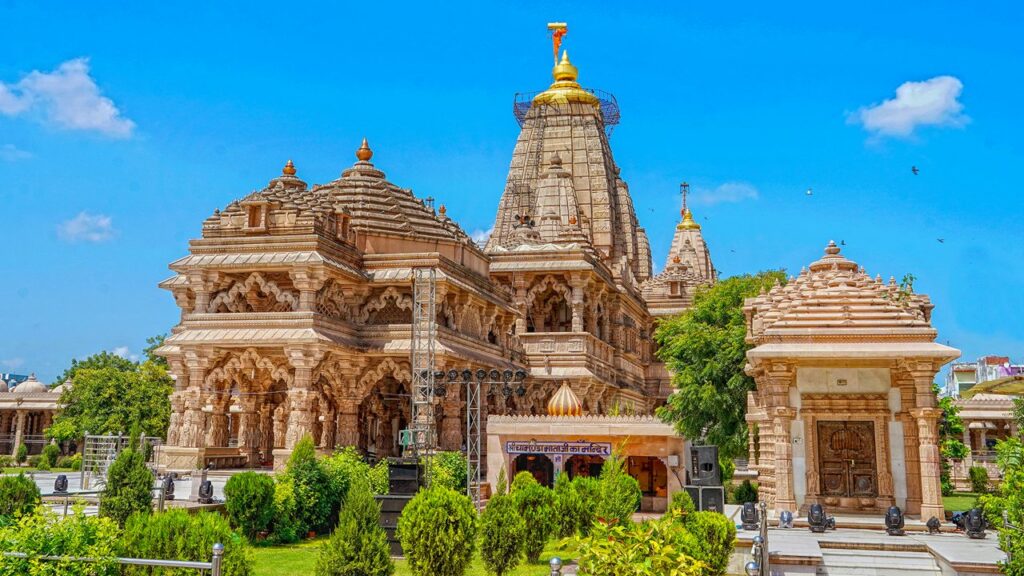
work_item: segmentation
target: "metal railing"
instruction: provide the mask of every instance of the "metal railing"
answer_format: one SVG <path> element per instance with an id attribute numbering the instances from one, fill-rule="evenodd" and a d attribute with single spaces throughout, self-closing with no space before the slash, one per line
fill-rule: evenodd
<path id="1" fill-rule="evenodd" d="M 752 557 L 751 561 L 746 563 L 744 570 L 747 576 L 771 576 L 768 546 L 768 519 L 766 502 L 759 502 L 759 534 L 753 538 L 751 553 Z"/>
<path id="2" fill-rule="evenodd" d="M 202 573 L 209 572 L 210 576 L 222 576 L 222 569 L 224 548 L 222 544 L 218 543 L 213 545 L 211 558 L 210 562 L 194 561 L 184 561 L 118 557 L 112 560 L 118 564 L 126 565 L 173 568 L 198 570 Z M 36 555 L 20 552 L 4 552 L 3 556 L 10 558 L 33 559 L 47 561 L 93 563 L 100 562 L 100 559 L 84 557 Z"/>

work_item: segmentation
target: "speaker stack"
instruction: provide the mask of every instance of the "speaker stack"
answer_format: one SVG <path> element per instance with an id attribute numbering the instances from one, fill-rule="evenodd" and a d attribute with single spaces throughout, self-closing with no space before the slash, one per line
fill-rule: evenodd
<path id="1" fill-rule="evenodd" d="M 718 459 L 718 446 L 691 446 L 690 451 L 690 464 L 688 468 L 689 483 L 685 487 L 698 510 L 724 513 L 725 497 L 721 477 L 721 471 Z"/>

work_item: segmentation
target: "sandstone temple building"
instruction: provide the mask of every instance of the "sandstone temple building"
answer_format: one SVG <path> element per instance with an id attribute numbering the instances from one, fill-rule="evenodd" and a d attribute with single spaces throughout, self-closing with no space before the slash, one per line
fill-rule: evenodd
<path id="1" fill-rule="evenodd" d="M 657 318 L 685 310 L 697 288 L 715 282 L 716 274 L 700 226 L 684 206 L 663 271 L 654 275 L 650 246 L 609 142 L 610 126 L 619 120 L 613 97 L 581 87 L 577 69 L 564 53 L 554 67 L 554 81 L 546 91 L 518 100 L 515 109 L 521 128 L 489 241 L 479 247 L 447 214 L 386 177 L 387 151 L 376 154 L 365 139 L 356 152 L 356 161 L 331 182 L 309 186 L 291 161 L 262 188 L 229 203 L 203 221 L 201 237 L 191 241 L 188 255 L 169 265 L 175 275 L 160 284 L 174 295 L 182 317 L 159 352 L 167 358 L 176 381 L 169 434 L 161 455 L 163 468 L 280 466 L 300 438 L 309 433 L 323 451 L 350 444 L 380 458 L 400 454 L 401 433 L 410 422 L 413 279 L 416 268 L 436 271 L 436 370 L 488 368 L 525 370 L 528 375 L 517 394 L 486 396 L 485 414 L 506 417 L 504 431 L 517 418 L 578 416 L 548 411 L 556 390 L 567 389 L 581 416 L 617 418 L 616 443 L 629 438 L 631 417 L 648 437 L 645 446 L 629 452 L 631 472 L 647 479 L 645 494 L 664 498 L 669 476 L 677 478 L 684 445 L 668 426 L 652 420 L 652 410 L 670 394 L 670 374 L 655 358 L 651 336 Z M 440 450 L 465 449 L 465 397 L 451 386 L 434 408 Z M 504 454 L 511 473 L 528 468 L 543 475 L 543 463 L 565 469 L 558 453 Z M 571 426 L 562 428 L 562 441 L 584 440 Z M 585 472 L 595 459 L 576 460 L 574 471 Z"/>

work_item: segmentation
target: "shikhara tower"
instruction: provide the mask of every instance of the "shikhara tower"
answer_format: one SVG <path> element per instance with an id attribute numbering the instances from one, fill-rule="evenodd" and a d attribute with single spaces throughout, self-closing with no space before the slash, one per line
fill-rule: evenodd
<path id="1" fill-rule="evenodd" d="M 291 162 L 266 186 L 218 209 L 203 223 L 202 237 L 190 242 L 190 254 L 170 264 L 175 275 L 162 283 L 181 308 L 181 320 L 160 350 L 176 379 L 168 441 L 161 454 L 164 469 L 282 465 L 298 440 L 308 433 L 322 451 L 349 444 L 379 457 L 399 454 L 399 432 L 410 424 L 407 396 L 412 384 L 410 357 L 414 269 L 428 267 L 437 271 L 435 369 L 521 368 L 529 372 L 523 395 L 490 395 L 484 408 L 487 414 L 544 414 L 555 390 L 571 391 L 585 414 L 650 413 L 670 393 L 669 374 L 655 358 L 651 336 L 656 316 L 679 312 L 690 304 L 694 287 L 716 280 L 702 232 L 688 211 L 678 226 L 665 272 L 653 277 L 649 243 L 609 144 L 610 128 L 619 121 L 614 97 L 581 87 L 577 70 L 563 51 L 553 69 L 554 81 L 546 91 L 517 98 L 515 111 L 521 127 L 489 242 L 481 250 L 448 215 L 388 180 L 365 139 L 356 153 L 357 162 L 330 183 L 308 186 Z M 465 399 L 455 386 L 434 400 L 438 448 L 457 451 L 465 444 Z"/>

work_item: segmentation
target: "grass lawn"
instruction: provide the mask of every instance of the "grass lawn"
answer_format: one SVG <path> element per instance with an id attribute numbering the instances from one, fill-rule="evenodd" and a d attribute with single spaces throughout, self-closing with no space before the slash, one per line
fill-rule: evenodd
<path id="1" fill-rule="evenodd" d="M 943 504 L 945 509 L 949 511 L 965 511 L 974 507 L 978 494 L 966 492 L 956 492 L 948 496 L 943 496 Z"/>
<path id="2" fill-rule="evenodd" d="M 67 473 L 73 471 L 69 468 L 53 468 L 50 470 L 42 471 L 35 468 L 27 467 L 4 467 L 2 470 L 2 474 L 7 474 L 16 475 L 19 473 L 29 474 L 30 473 L 45 473 L 49 472 L 56 473 Z"/>
<path id="3" fill-rule="evenodd" d="M 327 537 L 323 537 L 293 545 L 255 547 L 255 576 L 291 576 L 308 575 L 313 573 L 319 545 Z M 551 541 L 545 549 L 539 564 L 521 565 L 512 572 L 513 576 L 545 576 L 549 573 L 548 562 L 555 555 L 565 559 L 573 558 L 573 550 L 559 546 L 559 541 Z M 482 576 L 486 574 L 478 553 L 466 573 L 467 576 Z M 396 569 L 395 576 L 413 576 L 404 560 L 396 560 Z"/>

